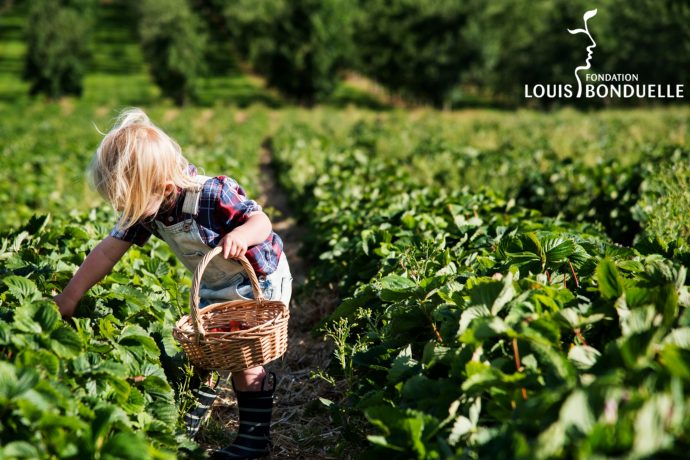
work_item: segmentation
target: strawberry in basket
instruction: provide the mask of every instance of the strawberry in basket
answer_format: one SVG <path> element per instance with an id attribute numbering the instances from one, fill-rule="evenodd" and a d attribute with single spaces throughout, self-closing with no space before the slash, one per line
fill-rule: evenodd
<path id="1" fill-rule="evenodd" d="M 237 331 L 249 329 L 249 325 L 244 321 L 230 320 L 228 325 L 226 326 L 217 327 L 209 329 L 209 332 L 237 332 Z"/>

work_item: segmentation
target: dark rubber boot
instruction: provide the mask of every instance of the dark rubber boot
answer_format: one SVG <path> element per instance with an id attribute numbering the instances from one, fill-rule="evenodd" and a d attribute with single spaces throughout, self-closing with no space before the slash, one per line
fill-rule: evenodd
<path id="1" fill-rule="evenodd" d="M 270 372 L 263 379 L 260 391 L 237 391 L 232 381 L 238 405 L 240 422 L 237 436 L 233 444 L 212 453 L 210 458 L 216 460 L 227 460 L 254 459 L 269 455 L 270 451 L 270 424 L 272 415 L 273 399 L 276 382 L 275 373 Z M 272 379 L 271 389 L 266 389 L 268 379 Z"/>
<path id="2" fill-rule="evenodd" d="M 193 439 L 197 434 L 202 423 L 207 419 L 211 412 L 211 407 L 217 396 L 216 388 L 220 379 L 216 374 L 211 387 L 208 383 L 203 383 L 199 388 L 192 391 L 196 398 L 195 406 L 190 409 L 184 416 L 184 421 L 188 436 Z"/>

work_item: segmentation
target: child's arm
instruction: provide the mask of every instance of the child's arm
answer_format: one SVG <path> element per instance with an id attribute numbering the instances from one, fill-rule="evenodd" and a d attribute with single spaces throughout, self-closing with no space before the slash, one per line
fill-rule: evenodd
<path id="1" fill-rule="evenodd" d="M 61 314 L 65 317 L 71 317 L 79 301 L 86 291 L 105 277 L 124 254 L 132 245 L 132 243 L 124 241 L 108 236 L 95 247 L 87 256 L 73 277 L 62 292 L 54 297 L 54 299 L 58 306 Z"/>
<path id="2" fill-rule="evenodd" d="M 223 254 L 226 259 L 229 257 L 234 258 L 244 255 L 249 247 L 263 242 L 270 236 L 272 229 L 272 225 L 267 215 L 262 211 L 258 211 L 251 214 L 247 221 L 237 227 L 222 238 L 221 242 L 223 249 Z"/>

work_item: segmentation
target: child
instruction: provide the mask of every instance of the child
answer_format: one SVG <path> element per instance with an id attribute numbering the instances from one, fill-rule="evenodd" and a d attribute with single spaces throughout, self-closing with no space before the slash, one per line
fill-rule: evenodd
<path id="1" fill-rule="evenodd" d="M 243 189 L 233 180 L 225 176 L 209 177 L 196 174 L 196 170 L 182 155 L 179 145 L 151 122 L 140 108 L 123 111 L 112 131 L 106 134 L 98 148 L 90 168 L 90 177 L 96 189 L 121 215 L 111 233 L 91 251 L 63 291 L 54 298 L 63 316 L 71 317 L 79 300 L 88 289 L 105 277 L 133 243 L 142 246 L 152 234 L 166 241 L 185 266 L 193 272 L 204 254 L 217 245 L 222 245 L 222 254 L 212 259 L 204 272 L 200 289 L 201 307 L 224 300 L 253 298 L 251 286 L 239 263 L 232 259 L 245 255 L 255 269 L 265 298 L 290 303 L 292 279 L 280 237 L 272 231 L 271 222 L 256 202 L 247 198 Z M 257 458 L 267 454 L 270 442 L 269 433 L 276 374 L 267 374 L 262 366 L 234 373 L 231 379 L 237 398 L 240 415 L 238 436 L 233 444 L 213 454 L 212 458 L 224 459 Z M 215 398 L 215 391 L 207 386 L 200 397 L 201 416 L 198 410 L 186 421 L 196 422 L 195 433 L 203 415 Z"/>

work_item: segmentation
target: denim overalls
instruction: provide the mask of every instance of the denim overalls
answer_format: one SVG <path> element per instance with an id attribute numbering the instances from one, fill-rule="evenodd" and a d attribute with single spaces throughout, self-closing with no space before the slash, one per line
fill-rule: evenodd
<path id="1" fill-rule="evenodd" d="M 159 235 L 170 247 L 184 265 L 193 273 L 202 257 L 211 249 L 201 238 L 197 223 L 193 217 L 197 215 L 202 186 L 210 177 L 197 174 L 194 179 L 197 183 L 196 188 L 187 189 L 182 210 L 189 217 L 184 221 L 168 226 L 155 219 L 154 223 Z M 232 259 L 224 259 L 221 253 L 210 260 L 203 273 L 200 288 L 200 308 L 216 303 L 229 300 L 254 299 L 249 279 L 239 262 Z M 292 278 L 285 253 L 281 253 L 276 271 L 266 276 L 258 276 L 260 286 L 264 297 L 269 300 L 279 300 L 289 306 L 292 288 Z"/>

